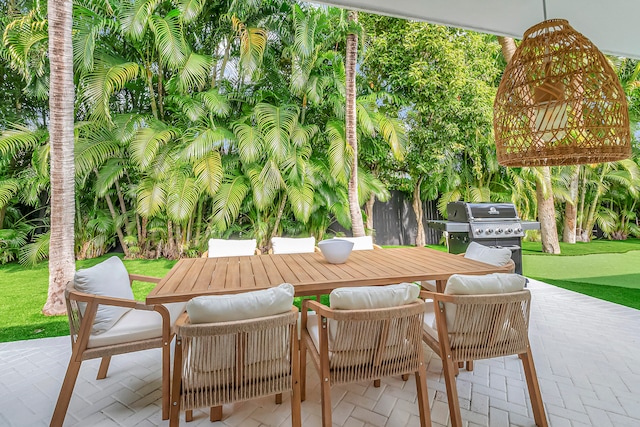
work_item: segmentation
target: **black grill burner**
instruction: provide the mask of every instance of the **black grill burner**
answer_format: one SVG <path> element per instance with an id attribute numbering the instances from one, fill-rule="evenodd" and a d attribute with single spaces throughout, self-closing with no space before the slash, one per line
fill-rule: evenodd
<path id="1" fill-rule="evenodd" d="M 451 202 L 447 206 L 448 221 L 426 221 L 429 227 L 447 232 L 447 243 L 450 253 L 457 254 L 465 252 L 471 241 L 490 247 L 502 247 L 510 249 L 512 253 L 511 257 L 516 266 L 516 273 L 522 274 L 522 262 L 521 239 L 524 235 L 524 231 L 530 229 L 539 229 L 539 222 L 521 221 L 513 204 L 503 203 L 479 203 Z"/>

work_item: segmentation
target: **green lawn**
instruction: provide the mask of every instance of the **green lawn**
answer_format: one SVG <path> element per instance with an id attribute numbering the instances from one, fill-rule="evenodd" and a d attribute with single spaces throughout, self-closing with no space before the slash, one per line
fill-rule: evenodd
<path id="1" fill-rule="evenodd" d="M 572 245 L 561 244 L 562 256 L 554 256 L 542 253 L 540 243 L 523 242 L 523 269 L 525 275 L 564 288 L 635 308 L 640 310 L 640 240 L 633 239 L 625 241 L 597 241 Z M 0 342 L 64 335 L 68 334 L 68 324 L 65 316 L 51 318 L 43 316 L 40 311 L 46 300 L 48 279 L 48 265 L 44 263 L 30 270 L 16 264 L 0 266 Z M 161 277 L 174 265 L 175 261 L 160 260 L 128 260 L 124 262 L 129 272 Z M 154 284 L 134 282 L 134 294 L 136 299 L 143 300 Z M 104 256 L 96 259 L 77 262 L 77 268 L 86 268 L 108 258 Z M 443 246 L 429 246 L 435 249 L 446 250 Z"/>

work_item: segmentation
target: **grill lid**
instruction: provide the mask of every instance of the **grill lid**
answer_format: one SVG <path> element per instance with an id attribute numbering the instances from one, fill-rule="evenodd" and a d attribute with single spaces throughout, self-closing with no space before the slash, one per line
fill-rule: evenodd
<path id="1" fill-rule="evenodd" d="M 478 203 L 452 202 L 447 205 L 448 220 L 455 222 L 473 222 L 474 220 L 511 221 L 515 221 L 519 220 L 515 205 L 506 203 Z"/>

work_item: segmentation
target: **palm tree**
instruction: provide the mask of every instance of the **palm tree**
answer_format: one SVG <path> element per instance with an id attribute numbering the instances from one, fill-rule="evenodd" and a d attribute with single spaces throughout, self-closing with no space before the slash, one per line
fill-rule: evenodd
<path id="1" fill-rule="evenodd" d="M 73 4 L 72 0 L 50 0 L 48 5 L 49 58 L 50 68 L 50 87 L 49 91 L 50 121 L 49 133 L 50 137 L 51 211 L 51 240 L 55 243 L 49 247 L 49 287 L 47 300 L 43 309 L 44 315 L 56 315 L 65 313 L 64 289 L 68 281 L 72 280 L 75 272 L 74 233 L 75 206 L 74 187 L 74 86 L 72 36 L 72 18 Z"/>
<path id="2" fill-rule="evenodd" d="M 354 237 L 364 236 L 365 232 L 358 194 L 358 151 L 357 128 L 356 89 L 356 70 L 357 54 L 358 36 L 356 32 L 352 30 L 347 35 L 345 64 L 346 78 L 346 110 L 345 119 L 346 139 L 353 152 L 348 191 L 352 233 Z M 357 23 L 358 17 L 357 11 L 348 11 L 348 20 L 349 24 L 353 24 Z"/>

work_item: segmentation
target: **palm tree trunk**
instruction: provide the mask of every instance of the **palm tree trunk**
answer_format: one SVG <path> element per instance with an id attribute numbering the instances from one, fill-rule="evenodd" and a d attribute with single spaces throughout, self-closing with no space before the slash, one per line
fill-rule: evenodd
<path id="1" fill-rule="evenodd" d="M 366 230 L 369 235 L 373 235 L 374 227 L 374 222 L 373 218 L 374 212 L 374 207 L 376 200 L 376 196 L 372 193 L 369 199 L 365 204 L 366 224 Z"/>
<path id="2" fill-rule="evenodd" d="M 117 213 L 112 201 L 109 195 L 105 195 L 105 199 L 107 203 L 110 212 L 115 225 L 115 230 L 120 244 L 122 248 L 126 258 L 130 258 L 130 253 L 125 241 L 124 236 L 121 229 L 117 224 Z"/>
<path id="3" fill-rule="evenodd" d="M 420 189 L 422 180 L 421 176 L 416 183 L 414 187 L 412 205 L 416 217 L 417 225 L 417 230 L 415 246 L 419 247 L 424 247 L 426 244 L 426 237 L 423 222 L 424 213 L 420 193 Z"/>
<path id="4" fill-rule="evenodd" d="M 149 92 L 151 108 L 153 116 L 157 119 L 158 117 L 158 110 L 156 100 L 155 91 L 153 87 L 153 76 L 151 68 L 151 64 L 147 61 L 145 63 L 145 71 L 146 75 L 147 85 Z"/>
<path id="5" fill-rule="evenodd" d="M 555 208 L 551 186 L 550 167 L 539 167 L 541 173 L 536 175 L 536 194 L 538 209 L 538 219 L 540 223 L 542 246 L 542 250 L 546 253 L 559 254 L 560 250 L 557 230 L 555 218 Z"/>
<path id="6" fill-rule="evenodd" d="M 346 138 L 347 142 L 352 148 L 352 153 L 353 157 L 351 167 L 351 174 L 348 189 L 349 207 L 352 226 L 352 233 L 354 237 L 358 237 L 365 236 L 365 232 L 361 210 L 358 199 L 358 156 L 356 98 L 356 68 L 358 36 L 354 32 L 347 35 L 346 48 L 345 68 L 346 76 Z M 348 11 L 348 21 L 357 22 L 359 14 L 355 11 Z"/>
<path id="7" fill-rule="evenodd" d="M 578 206 L 578 189 L 580 170 L 580 165 L 576 166 L 572 175 L 569 187 L 569 196 L 571 200 L 565 203 L 565 212 L 563 232 L 563 242 L 572 244 L 576 243 L 577 216 Z"/>
<path id="8" fill-rule="evenodd" d="M 67 312 L 64 297 L 64 290 L 67 282 L 72 280 L 75 272 L 74 235 L 75 196 L 74 191 L 74 96 L 72 30 L 72 0 L 48 0 L 48 22 L 50 73 L 49 105 L 50 117 L 50 170 L 51 206 L 49 268 L 49 283 L 47 300 L 42 311 L 44 315 L 59 315 Z"/>
<path id="9" fill-rule="evenodd" d="M 116 192 L 117 194 L 120 206 L 121 212 L 122 213 L 125 227 L 125 231 L 128 235 L 129 234 L 128 229 L 129 231 L 129 219 L 128 217 L 126 205 L 121 188 L 117 180 L 116 179 L 115 184 Z"/>
<path id="10" fill-rule="evenodd" d="M 281 219 L 283 215 L 286 204 L 287 199 L 287 195 L 285 193 L 280 204 L 275 222 L 271 233 L 269 237 L 269 243 L 271 239 L 271 238 L 278 235 L 277 234 L 278 230 Z"/>
<path id="11" fill-rule="evenodd" d="M 540 176 L 536 178 L 536 198 L 538 202 L 538 219 L 541 225 L 541 233 L 542 247 L 544 252 L 560 254 L 560 250 L 558 238 L 558 234 L 555 219 L 555 211 L 554 198 L 551 185 L 551 172 L 548 166 L 537 168 Z M 510 62 L 516 50 L 515 42 L 512 38 L 499 36 L 498 40 L 501 46 L 503 55 L 508 64 Z"/>

